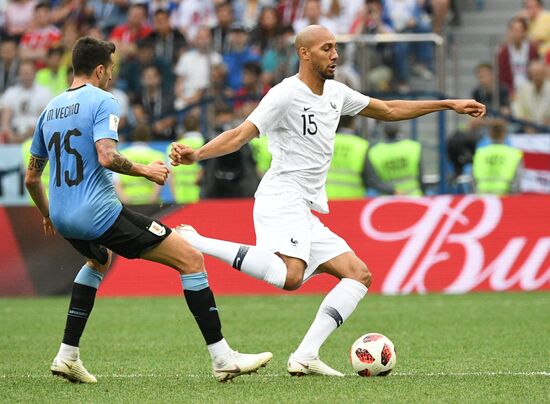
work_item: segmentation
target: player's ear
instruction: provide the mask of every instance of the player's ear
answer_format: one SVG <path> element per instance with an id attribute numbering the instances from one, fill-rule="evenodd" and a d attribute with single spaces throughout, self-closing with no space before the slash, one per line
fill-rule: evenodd
<path id="1" fill-rule="evenodd" d="M 308 60 L 310 59 L 310 55 L 309 50 L 305 47 L 300 47 L 299 52 L 300 57 L 306 60 Z"/>

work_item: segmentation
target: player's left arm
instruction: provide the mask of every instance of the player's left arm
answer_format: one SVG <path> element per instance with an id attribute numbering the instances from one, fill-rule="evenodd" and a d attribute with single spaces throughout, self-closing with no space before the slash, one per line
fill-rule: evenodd
<path id="1" fill-rule="evenodd" d="M 45 235 L 55 235 L 55 229 L 51 221 L 49 213 L 49 203 L 41 181 L 41 176 L 48 161 L 48 159 L 31 155 L 29 163 L 26 170 L 25 179 L 25 185 L 32 199 L 43 216 L 43 224 Z"/>
<path id="2" fill-rule="evenodd" d="M 474 100 L 461 99 L 453 100 L 416 100 L 412 101 L 406 100 L 395 100 L 387 101 L 371 98 L 369 104 L 358 113 L 363 116 L 385 121 L 396 121 L 416 118 L 433 112 L 447 110 L 452 110 L 460 114 L 467 114 L 476 118 L 485 115 L 486 109 L 484 105 Z"/>

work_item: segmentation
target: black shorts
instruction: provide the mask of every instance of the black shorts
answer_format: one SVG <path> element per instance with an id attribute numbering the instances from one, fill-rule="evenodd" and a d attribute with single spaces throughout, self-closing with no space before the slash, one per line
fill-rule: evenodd
<path id="1" fill-rule="evenodd" d="M 103 265 L 107 263 L 108 257 L 108 249 L 119 255 L 129 259 L 139 258 L 143 253 L 153 248 L 169 236 L 172 230 L 160 222 L 124 207 L 114 223 L 104 234 L 97 239 L 93 240 L 66 239 L 71 243 L 74 248 L 87 258 L 96 260 Z"/>

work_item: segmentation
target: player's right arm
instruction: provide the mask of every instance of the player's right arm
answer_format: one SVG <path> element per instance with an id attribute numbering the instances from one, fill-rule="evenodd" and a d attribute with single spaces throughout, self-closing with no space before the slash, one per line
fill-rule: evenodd
<path id="1" fill-rule="evenodd" d="M 99 163 L 104 167 L 114 172 L 126 175 L 144 177 L 160 185 L 164 185 L 166 181 L 169 171 L 165 164 L 161 161 L 156 161 L 147 165 L 142 164 L 131 161 L 117 151 L 117 142 L 109 138 L 98 139 L 95 144 Z"/>
<path id="2" fill-rule="evenodd" d="M 270 128 L 276 127 L 288 109 L 293 96 L 292 89 L 288 89 L 280 84 L 271 89 L 264 97 L 256 108 L 240 126 L 222 133 L 214 139 L 195 151 L 187 146 L 176 143 L 172 143 L 172 150 L 169 156 L 172 161 L 171 164 L 175 166 L 182 164 L 191 164 L 195 162 L 211 158 L 219 157 L 237 151 L 245 144 L 261 133 L 264 134 L 269 133 Z"/>
<path id="3" fill-rule="evenodd" d="M 192 164 L 198 161 L 218 157 L 235 152 L 259 134 L 258 130 L 254 124 L 247 120 L 235 128 L 229 130 L 222 133 L 214 139 L 195 151 L 188 146 L 178 143 L 172 143 L 172 149 L 169 156 L 172 161 L 171 164 L 175 166 L 182 164 Z"/>

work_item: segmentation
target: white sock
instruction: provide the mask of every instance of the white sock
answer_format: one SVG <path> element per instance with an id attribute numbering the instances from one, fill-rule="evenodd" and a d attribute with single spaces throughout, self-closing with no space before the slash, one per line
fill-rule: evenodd
<path id="1" fill-rule="evenodd" d="M 240 244 L 228 241 L 214 239 L 205 237 L 193 232 L 186 232 L 183 237 L 194 247 L 203 253 L 219 259 L 225 262 L 244 273 L 257 279 L 263 280 L 279 288 L 283 288 L 286 280 L 287 272 L 286 265 L 280 257 L 273 253 L 259 247 Z"/>
<path id="2" fill-rule="evenodd" d="M 364 285 L 357 281 L 348 278 L 344 278 L 334 287 L 324 299 L 314 320 L 299 346 L 294 353 L 297 358 L 305 360 L 311 360 L 319 357 L 319 350 L 321 346 L 331 334 L 338 327 L 349 317 L 366 294 L 368 290 Z"/>
<path id="3" fill-rule="evenodd" d="M 61 358 L 73 361 L 77 360 L 79 357 L 79 349 L 80 348 L 69 345 L 62 343 L 61 344 L 58 354 Z"/>
<path id="4" fill-rule="evenodd" d="M 222 358 L 229 352 L 231 351 L 231 350 L 228 344 L 225 339 L 224 337 L 223 339 L 215 343 L 207 345 L 208 350 L 211 356 L 212 361 L 214 362 L 218 361 Z"/>

